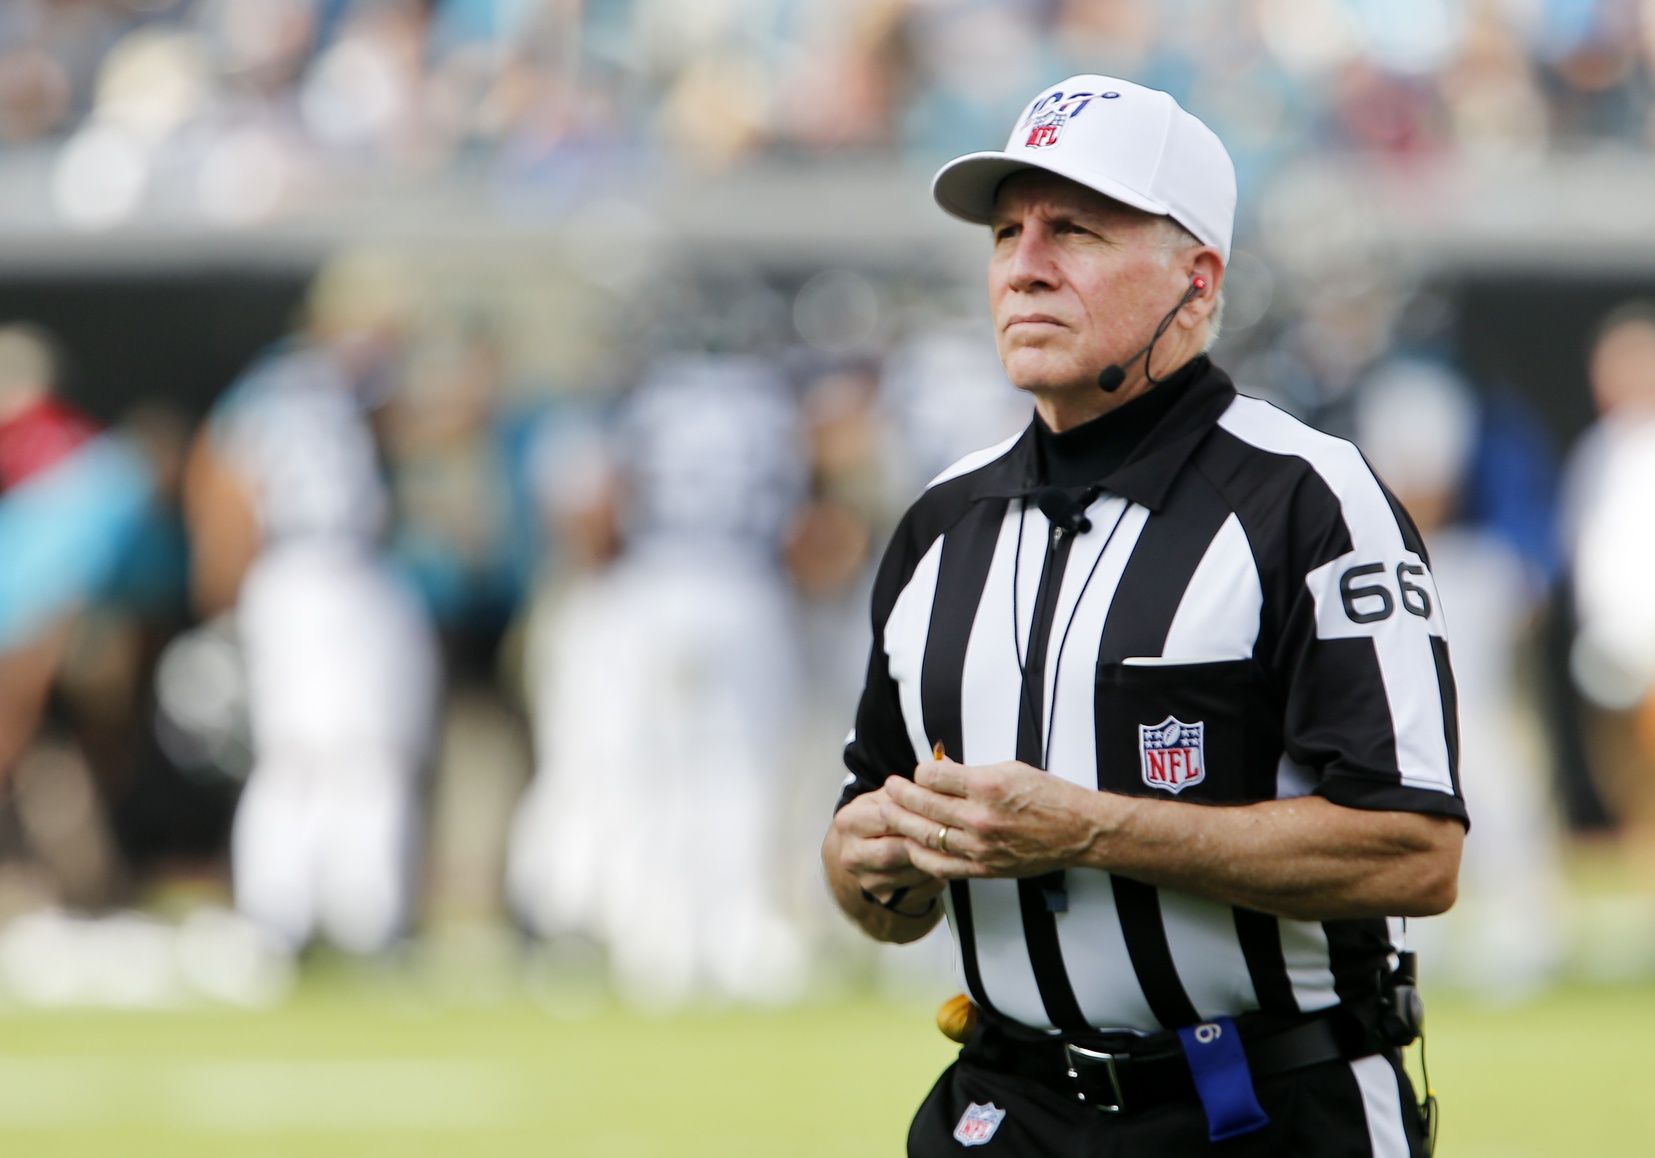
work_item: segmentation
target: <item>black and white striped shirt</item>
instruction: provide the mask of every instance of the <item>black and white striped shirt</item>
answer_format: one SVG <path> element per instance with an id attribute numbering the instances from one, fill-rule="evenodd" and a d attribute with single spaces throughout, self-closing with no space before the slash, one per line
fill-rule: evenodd
<path id="1" fill-rule="evenodd" d="M 1237 394 L 1227 376 L 1202 358 L 1181 379 L 1175 401 L 1126 459 L 1087 493 L 1090 529 L 1065 536 L 1033 501 L 1044 483 L 1036 429 L 963 459 L 935 479 L 899 525 L 882 564 L 873 598 L 874 648 L 846 759 L 850 771 L 841 803 L 911 770 L 936 742 L 967 765 L 1021 759 L 1086 787 L 1200 804 L 1245 803 L 1311 793 L 1356 808 L 1466 816 L 1457 781 L 1454 693 L 1441 610 L 1419 534 L 1352 444 L 1316 431 L 1267 403 Z M 1258 1009 L 1290 1014 L 1372 999 L 1392 943 L 1386 920 L 1289 921 L 1094 870 L 1070 870 L 1063 879 L 1066 907 L 1043 880 L 992 879 L 951 884 L 946 905 L 963 987 L 979 1005 L 1034 1028 L 1155 1030 Z"/>

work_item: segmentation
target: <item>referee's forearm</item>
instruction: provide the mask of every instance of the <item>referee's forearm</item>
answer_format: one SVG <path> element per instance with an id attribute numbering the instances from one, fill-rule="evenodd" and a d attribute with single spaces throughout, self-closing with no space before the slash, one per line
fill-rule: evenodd
<path id="1" fill-rule="evenodd" d="M 1453 904 L 1464 829 L 1458 821 L 1446 817 L 1352 809 L 1313 796 L 1234 807 L 1193 807 L 1168 801 L 1110 799 L 1110 821 L 1081 860 L 1092 867 L 1289 919 L 1314 920 L 1383 916 L 1426 916 L 1443 912 Z"/>

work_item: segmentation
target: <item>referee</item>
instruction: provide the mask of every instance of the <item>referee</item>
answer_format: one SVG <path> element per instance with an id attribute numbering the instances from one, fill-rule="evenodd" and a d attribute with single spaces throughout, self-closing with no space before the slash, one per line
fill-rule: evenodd
<path id="1" fill-rule="evenodd" d="M 1355 449 L 1237 391 L 1204 352 L 1216 336 L 1235 205 L 1234 165 L 1217 137 L 1165 93 L 1091 74 L 1044 90 L 1020 115 L 1005 150 L 961 156 L 938 172 L 932 193 L 947 213 L 990 227 L 989 294 L 997 348 L 1011 382 L 1034 398 L 1034 419 L 1018 437 L 963 459 L 934 480 L 897 527 L 875 583 L 870 664 L 846 758 L 850 773 L 822 853 L 835 900 L 874 939 L 911 942 L 947 915 L 971 1016 L 963 1050 L 917 1113 L 908 1154 L 1129 1155 L 1406 1155 L 1427 1153 L 1427 1123 L 1396 1052 L 1418 1031 L 1410 971 L 1387 918 L 1439 913 L 1452 905 L 1466 814 L 1457 784 L 1454 689 L 1439 602 L 1419 534 Z"/>

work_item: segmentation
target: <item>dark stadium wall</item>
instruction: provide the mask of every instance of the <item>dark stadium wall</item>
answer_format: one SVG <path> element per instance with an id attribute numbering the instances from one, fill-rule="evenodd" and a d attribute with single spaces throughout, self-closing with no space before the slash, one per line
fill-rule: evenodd
<path id="1" fill-rule="evenodd" d="M 196 418 L 261 348 L 290 331 L 313 269 L 306 267 L 227 267 L 153 271 L 70 271 L 0 275 L 0 323 L 25 320 L 47 328 L 61 343 L 66 359 L 65 395 L 101 419 L 113 420 L 139 400 L 165 400 Z"/>
<path id="2" fill-rule="evenodd" d="M 1483 385 L 1509 387 L 1530 403 L 1554 438 L 1557 451 L 1564 453 L 1595 418 L 1585 370 L 1590 344 L 1599 323 L 1612 309 L 1634 298 L 1655 301 L 1655 270 L 1628 275 L 1586 271 L 1572 273 L 1555 267 L 1544 271 L 1494 271 L 1469 273 L 1447 281 L 1456 304 L 1457 340 L 1461 358 L 1473 381 Z"/>

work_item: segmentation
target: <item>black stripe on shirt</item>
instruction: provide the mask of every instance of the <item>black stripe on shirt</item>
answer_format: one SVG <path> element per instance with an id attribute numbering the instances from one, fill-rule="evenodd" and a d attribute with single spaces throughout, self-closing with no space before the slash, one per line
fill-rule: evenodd
<path id="1" fill-rule="evenodd" d="M 1101 663 L 1133 656 L 1159 656 L 1192 576 L 1230 513 L 1226 505 L 1204 480 L 1185 476 L 1169 495 L 1167 511 L 1151 515 L 1143 526 L 1111 602 L 1097 657 Z"/>
<path id="2" fill-rule="evenodd" d="M 1335 990 L 1341 1003 L 1360 1009 L 1369 1007 L 1379 994 L 1381 965 L 1387 961 L 1391 946 L 1388 925 L 1384 918 L 1332 920 L 1322 922 L 1329 948 L 1329 955 Z"/>
<path id="3" fill-rule="evenodd" d="M 1432 636 L 1430 640 L 1442 705 L 1443 725 L 1448 752 L 1450 776 L 1456 796 L 1460 793 L 1459 774 L 1459 756 L 1460 740 L 1458 720 L 1457 687 L 1450 664 L 1448 640 L 1438 636 Z"/>
<path id="4" fill-rule="evenodd" d="M 1140 655 L 1159 656 L 1189 582 L 1230 512 L 1204 480 L 1185 476 L 1169 495 L 1167 513 L 1152 515 L 1145 523 L 1112 600 L 1099 647 L 1099 662 Z M 1111 881 L 1124 940 L 1139 984 L 1153 1013 L 1165 1027 L 1182 1027 L 1201 1020 L 1178 975 L 1169 944 L 1157 888 L 1115 875 Z M 1106 788 L 1111 777 L 1101 747 L 1098 754 L 1099 788 Z M 1106 729 L 1098 728 L 1100 741 Z"/>
<path id="5" fill-rule="evenodd" d="M 977 502 L 944 537 L 921 674 L 921 703 L 927 737 L 934 743 L 941 741 L 947 754 L 957 760 L 965 760 L 961 714 L 962 674 L 973 621 L 984 590 L 1005 510 L 1004 502 Z M 950 883 L 952 914 L 960 948 L 961 970 L 971 997 L 983 1008 L 994 1010 L 981 980 L 976 948 L 969 882 L 959 881 Z M 920 760 L 929 758 L 929 752 L 919 754 Z"/>
<path id="6" fill-rule="evenodd" d="M 1057 929 L 1057 917 L 1048 898 L 1064 894 L 1063 871 L 1018 880 L 1017 887 L 1022 928 L 1036 985 L 1050 1022 L 1063 1030 L 1078 1031 L 1088 1026 L 1064 964 Z M 1018 719 L 1015 746 L 1017 759 L 1036 768 L 1045 768 L 1044 686 L 1047 654 L 1054 629 L 1055 610 L 1074 537 L 1070 535 L 1061 548 L 1049 545 L 1044 553 L 1028 644 L 1019 675 Z"/>
<path id="7" fill-rule="evenodd" d="M 1279 920 L 1272 916 L 1252 909 L 1233 908 L 1235 929 L 1260 1008 L 1266 1011 L 1284 1013 L 1298 1013 L 1300 1009 L 1287 969 L 1281 941 Z"/>

